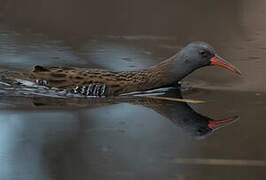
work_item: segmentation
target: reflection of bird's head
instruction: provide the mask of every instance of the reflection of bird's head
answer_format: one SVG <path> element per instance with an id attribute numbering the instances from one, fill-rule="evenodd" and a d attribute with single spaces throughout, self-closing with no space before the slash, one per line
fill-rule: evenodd
<path id="1" fill-rule="evenodd" d="M 182 131 L 196 139 L 203 139 L 205 138 L 213 132 L 218 129 L 226 126 L 234 122 L 238 119 L 238 116 L 234 116 L 226 118 L 222 120 L 213 120 L 207 117 L 201 115 L 195 112 L 197 114 L 195 114 L 190 117 L 192 119 L 189 119 L 189 117 L 184 118 L 182 124 L 183 125 L 179 124 L 182 126 Z"/>
<path id="2" fill-rule="evenodd" d="M 169 103 L 165 102 L 163 108 L 162 106 L 158 112 L 163 115 L 173 123 L 185 134 L 197 139 L 202 139 L 206 137 L 216 130 L 230 124 L 234 122 L 238 119 L 238 116 L 234 116 L 226 118 L 222 120 L 214 120 L 210 118 L 200 114 L 193 109 L 187 103 L 179 102 L 175 102 Z"/>
<path id="3" fill-rule="evenodd" d="M 209 118 L 205 117 L 205 119 L 199 120 L 199 121 L 195 123 L 194 136 L 195 137 L 197 137 L 197 139 L 202 139 L 206 137 L 216 130 L 220 128 L 224 127 L 232 123 L 238 119 L 240 117 L 236 116 L 232 116 L 221 120 L 213 120 Z"/>

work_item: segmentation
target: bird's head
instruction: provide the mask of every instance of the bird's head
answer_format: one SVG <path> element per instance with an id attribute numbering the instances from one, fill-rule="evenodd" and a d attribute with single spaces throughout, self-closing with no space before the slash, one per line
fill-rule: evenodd
<path id="1" fill-rule="evenodd" d="M 185 47 L 179 52 L 177 57 L 179 57 L 188 68 L 192 70 L 198 69 L 198 68 L 211 65 L 219 66 L 227 69 L 240 75 L 242 75 L 241 74 L 240 70 L 239 70 L 229 62 L 225 60 L 216 53 L 213 47 L 212 47 L 208 44 L 204 42 L 194 42 L 189 44 Z"/>

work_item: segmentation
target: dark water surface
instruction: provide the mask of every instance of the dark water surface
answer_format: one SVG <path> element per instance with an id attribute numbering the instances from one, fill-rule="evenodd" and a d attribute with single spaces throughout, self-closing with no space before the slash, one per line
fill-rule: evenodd
<path id="1" fill-rule="evenodd" d="M 92 67 L 116 70 L 138 70 L 155 64 L 170 56 L 191 41 L 198 40 L 206 41 L 212 44 L 220 55 L 234 64 L 242 71 L 243 76 L 239 77 L 226 70 L 214 67 L 206 67 L 195 72 L 185 79 L 182 91 L 176 88 L 162 89 L 147 93 L 160 96 L 201 100 L 206 103 L 193 103 L 175 102 L 138 96 L 126 96 L 111 98 L 82 98 L 64 95 L 56 90 L 39 87 L 15 86 L 0 82 L 0 180 L 20 180 L 129 179 L 222 180 L 262 180 L 266 179 L 266 150 L 265 137 L 266 87 L 265 83 L 266 27 L 264 21 L 266 17 L 266 3 L 262 0 L 249 1 L 245 0 L 231 1 L 206 1 L 202 2 L 188 1 L 149 1 L 145 2 L 129 1 L 100 2 L 74 1 L 17 1 L 1 0 L 0 15 L 2 19 L 0 26 L 0 64 L 1 70 L 29 71 L 33 65 Z M 232 118 L 230 123 L 223 124 L 223 128 L 211 129 L 209 124 L 213 120 L 223 120 Z"/>

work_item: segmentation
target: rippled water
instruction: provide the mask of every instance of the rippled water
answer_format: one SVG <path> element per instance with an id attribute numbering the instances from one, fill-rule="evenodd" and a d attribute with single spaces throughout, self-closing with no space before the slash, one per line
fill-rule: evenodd
<path id="1" fill-rule="evenodd" d="M 158 8 L 158 12 L 164 12 L 170 23 L 165 22 L 162 16 L 154 15 L 159 22 L 144 23 L 146 18 L 150 20 L 152 15 L 147 15 L 142 18 L 135 14 L 131 16 L 123 11 L 119 12 L 126 15 L 127 21 L 105 8 L 109 19 L 87 23 L 75 20 L 86 16 L 87 10 L 69 3 L 65 3 L 65 13 L 69 14 L 71 9 L 78 12 L 67 20 L 62 21 L 60 7 L 57 14 L 53 9 L 48 16 L 46 11 L 40 11 L 38 24 L 35 18 L 27 15 L 32 13 L 39 14 L 30 8 L 20 15 L 15 9 L 19 6 L 27 9 L 27 3 L 11 2 L 7 5 L 10 10 L 4 13 L 9 21 L 0 25 L 0 66 L 2 73 L 7 70 L 28 71 L 35 65 L 90 67 L 102 68 L 114 70 L 138 70 L 152 65 L 175 53 L 188 42 L 194 40 L 202 40 L 210 42 L 221 56 L 233 63 L 242 71 L 243 76 L 239 77 L 228 71 L 214 67 L 207 67 L 194 72 L 182 82 L 182 89 L 172 88 L 160 89 L 150 92 L 140 92 L 112 98 L 86 98 L 52 89 L 34 85 L 18 85 L 11 82 L 0 82 L 0 179 L 10 180 L 17 179 L 29 180 L 42 179 L 152 179 L 227 179 L 265 179 L 266 154 L 263 140 L 266 136 L 264 128 L 265 124 L 266 98 L 264 78 L 265 70 L 264 58 L 266 49 L 264 20 L 265 16 L 265 2 L 258 0 L 251 4 L 247 1 L 228 2 L 206 5 L 196 3 L 191 9 L 200 6 L 205 10 L 219 7 L 212 17 L 203 13 L 192 19 L 202 11 L 196 10 L 186 17 L 186 22 L 181 21 L 179 11 L 170 11 L 172 6 L 178 8 L 175 4 L 162 4 L 154 2 L 152 7 Z M 155 96 L 201 100 L 205 103 L 190 103 L 151 98 Z M 134 7 L 138 7 L 140 15 L 145 13 L 146 4 L 131 3 L 129 10 L 136 12 Z M 212 129 L 211 120 L 226 120 L 232 120 Z M 42 6 L 31 5 L 37 9 L 41 7 L 45 9 L 53 5 L 57 6 L 61 3 L 57 1 L 53 4 L 42 2 Z M 49 21 L 44 18 L 55 15 L 50 21 L 53 26 L 47 29 L 43 26 Z M 127 7 L 127 3 L 117 5 L 109 4 L 111 9 L 117 6 L 123 9 Z M 180 2 L 186 8 L 190 7 L 190 3 Z M 105 24 L 106 29 L 101 31 L 102 27 L 97 22 Z M 180 26 L 170 24 L 178 20 Z M 108 23 L 112 18 L 118 21 Z M 9 14 L 12 10 L 18 14 Z M 213 18 L 220 19 L 214 23 Z M 211 25 L 213 32 L 208 31 Z"/>

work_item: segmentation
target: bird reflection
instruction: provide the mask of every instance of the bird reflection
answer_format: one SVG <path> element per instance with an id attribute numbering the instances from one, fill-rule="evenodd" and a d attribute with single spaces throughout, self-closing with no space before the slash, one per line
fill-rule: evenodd
<path id="1" fill-rule="evenodd" d="M 95 108 L 109 105 L 114 104 L 126 103 L 143 106 L 153 110 L 172 122 L 176 126 L 185 134 L 192 137 L 197 139 L 201 139 L 206 137 L 216 130 L 226 126 L 226 125 L 230 124 L 238 119 L 238 116 L 227 117 L 227 118 L 220 120 L 215 120 L 206 116 L 200 114 L 191 108 L 190 104 L 183 102 L 175 102 L 166 100 L 158 99 L 154 99 L 149 97 L 143 96 L 125 96 L 106 98 L 59 98 L 43 97 L 12 97 L 16 99 L 13 102 L 11 97 L 7 98 L 3 97 L 0 97 L 1 102 L 5 102 L 9 103 L 20 102 L 24 109 L 26 104 L 31 104 L 38 108 L 52 109 L 61 108 L 72 110 L 74 109 L 91 108 Z M 169 97 L 182 98 L 180 90 L 177 87 L 168 91 L 163 95 Z M 18 104 L 15 106 L 18 107 Z"/>

